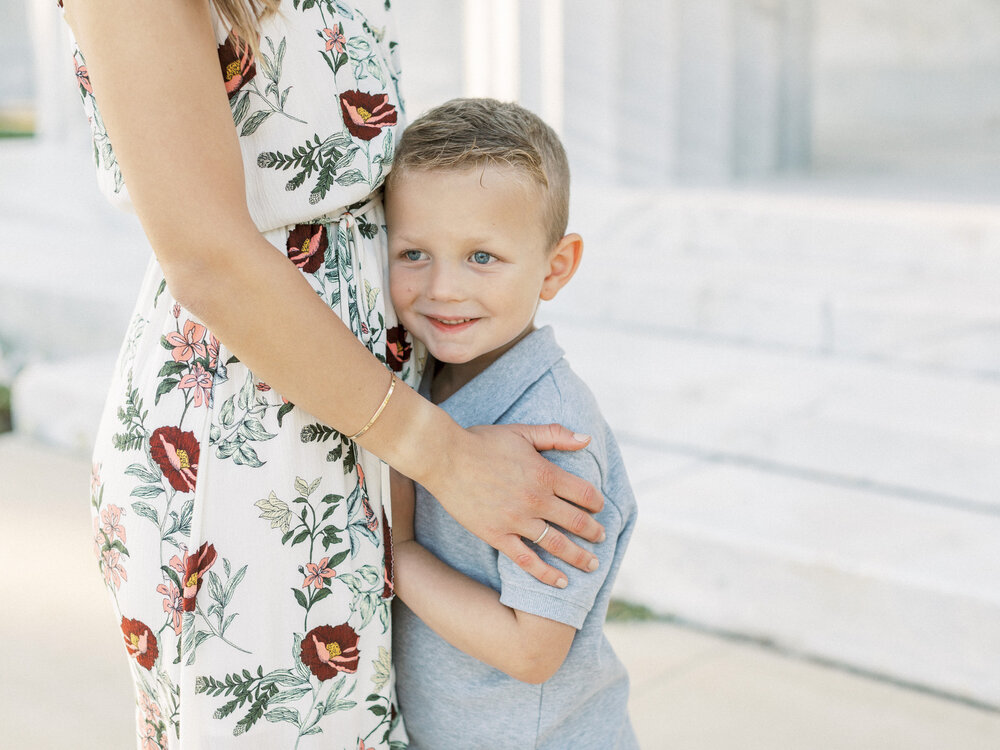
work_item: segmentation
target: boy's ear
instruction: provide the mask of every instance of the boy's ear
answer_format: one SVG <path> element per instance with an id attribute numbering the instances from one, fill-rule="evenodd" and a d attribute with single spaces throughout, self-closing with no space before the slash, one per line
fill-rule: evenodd
<path id="1" fill-rule="evenodd" d="M 544 280 L 540 295 L 540 299 L 548 301 L 554 298 L 558 292 L 574 275 L 582 259 L 583 247 L 583 239 L 579 234 L 573 233 L 563 237 L 550 252 L 549 261 L 549 272 Z"/>

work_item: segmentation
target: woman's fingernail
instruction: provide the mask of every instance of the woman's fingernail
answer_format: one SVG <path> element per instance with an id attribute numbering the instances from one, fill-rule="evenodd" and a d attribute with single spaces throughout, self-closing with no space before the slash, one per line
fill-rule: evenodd
<path id="1" fill-rule="evenodd" d="M 599 566 L 599 562 L 597 558 L 592 558 L 588 566 L 589 571 L 593 572 L 597 570 Z"/>
<path id="2" fill-rule="evenodd" d="M 579 442 L 585 442 L 589 441 L 591 436 L 585 434 L 579 433 L 574 433 L 574 438 Z"/>
<path id="3" fill-rule="evenodd" d="M 602 530 L 602 531 L 599 538 L 597 539 L 598 543 L 602 543 L 607 540 L 606 539 L 606 532 Z"/>
<path id="4" fill-rule="evenodd" d="M 568 580 L 563 577 L 556 580 L 556 587 L 561 589 L 566 588 L 568 584 Z"/>

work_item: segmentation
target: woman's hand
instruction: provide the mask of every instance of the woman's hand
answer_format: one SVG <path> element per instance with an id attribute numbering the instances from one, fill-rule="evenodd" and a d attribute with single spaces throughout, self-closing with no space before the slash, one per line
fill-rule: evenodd
<path id="1" fill-rule="evenodd" d="M 440 468 L 437 476 L 426 477 L 420 480 L 459 523 L 511 559 L 524 570 L 542 582 L 562 588 L 567 584 L 565 576 L 540 558 L 525 542 L 538 539 L 548 522 L 577 536 L 595 542 L 603 540 L 605 530 L 585 511 L 598 512 L 603 506 L 603 499 L 591 484 L 557 467 L 538 454 L 538 450 L 577 450 L 586 446 L 590 438 L 579 439 L 570 431 L 558 425 L 501 425 L 473 427 L 464 431 L 463 440 L 451 453 L 449 462 Z M 596 570 L 599 563 L 593 554 L 584 550 L 555 527 L 546 533 L 541 545 L 546 551 L 584 571 Z"/>

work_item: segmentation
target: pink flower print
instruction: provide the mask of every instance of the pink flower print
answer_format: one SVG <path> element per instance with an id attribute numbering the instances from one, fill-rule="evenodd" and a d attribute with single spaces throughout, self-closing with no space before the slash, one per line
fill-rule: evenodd
<path id="1" fill-rule="evenodd" d="M 75 73 L 78 82 L 89 94 L 93 94 L 93 90 L 86 65 L 79 65 L 74 59 Z"/>
<path id="2" fill-rule="evenodd" d="M 176 555 L 171 558 L 168 564 L 172 568 L 182 577 L 184 573 L 186 561 L 188 556 L 186 548 L 183 551 L 184 556 L 183 560 Z"/>
<path id="3" fill-rule="evenodd" d="M 147 718 L 143 726 L 140 730 L 141 750 L 162 750 L 157 740 L 157 732 L 156 727 Z"/>
<path id="4" fill-rule="evenodd" d="M 208 353 L 209 359 L 209 368 L 214 371 L 218 367 L 218 362 L 220 342 L 213 334 L 209 333 Z"/>
<path id="5" fill-rule="evenodd" d="M 174 360 L 178 362 L 183 361 L 188 362 L 194 357 L 206 357 L 206 348 L 203 341 L 206 331 L 206 327 L 189 320 L 184 324 L 183 333 L 172 332 L 166 335 L 166 341 L 173 347 L 172 356 Z"/>
<path id="6" fill-rule="evenodd" d="M 338 23 L 335 28 L 324 28 L 323 33 L 326 38 L 326 43 L 325 47 L 326 51 L 334 50 L 339 54 L 344 52 L 344 45 L 347 40 L 343 32 L 342 25 Z"/>
<path id="7" fill-rule="evenodd" d="M 157 585 L 156 591 L 165 596 L 162 604 L 164 612 L 168 613 L 172 620 L 172 626 L 175 634 L 180 635 L 182 630 L 181 626 L 183 610 L 183 598 L 180 590 L 173 582 Z"/>
<path id="8" fill-rule="evenodd" d="M 101 528 L 100 520 L 96 515 L 93 519 L 94 543 L 94 556 L 100 560 L 102 551 L 105 541 Z"/>
<path id="9" fill-rule="evenodd" d="M 192 389 L 194 404 L 197 407 L 209 404 L 210 401 L 213 379 L 212 373 L 206 371 L 200 363 L 196 363 L 193 368 L 192 371 L 182 377 L 178 384 L 178 388 L 183 389 Z"/>
<path id="10" fill-rule="evenodd" d="M 116 535 L 124 544 L 126 541 L 126 532 L 124 527 L 120 522 L 123 511 L 118 505 L 110 505 L 101 511 L 102 529 L 109 543 L 113 541 Z"/>
<path id="11" fill-rule="evenodd" d="M 176 320 L 177 318 L 178 320 L 181 310 L 179 303 L 175 303 L 172 309 L 172 313 Z"/>
<path id="12" fill-rule="evenodd" d="M 93 495 L 97 495 L 102 485 L 102 481 L 100 475 L 102 464 L 100 463 L 92 463 L 91 489 Z"/>
<path id="13" fill-rule="evenodd" d="M 127 575 L 125 569 L 121 566 L 120 553 L 117 549 L 108 549 L 103 551 L 102 556 L 103 568 L 106 585 L 113 585 L 116 589 L 120 588 L 122 580 L 127 580 Z"/>
<path id="14" fill-rule="evenodd" d="M 149 696 L 144 692 L 140 692 L 140 707 L 147 721 L 153 722 L 153 723 L 161 717 L 161 712 L 159 707 L 156 702 L 149 698 Z"/>
<path id="15" fill-rule="evenodd" d="M 324 557 L 318 564 L 312 563 L 307 563 L 305 567 L 308 574 L 305 577 L 302 588 L 306 588 L 311 585 L 318 589 L 322 589 L 325 585 L 325 579 L 331 579 L 337 574 L 333 568 L 326 567 L 330 557 Z"/>

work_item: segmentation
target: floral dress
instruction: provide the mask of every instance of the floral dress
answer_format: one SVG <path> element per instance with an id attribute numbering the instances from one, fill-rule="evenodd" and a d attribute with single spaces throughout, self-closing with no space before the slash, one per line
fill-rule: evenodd
<path id="1" fill-rule="evenodd" d="M 158 264 L 151 259 L 119 358 L 97 439 L 91 492 L 95 554 L 113 603 L 134 680 L 139 747 L 191 750 L 237 748 L 313 748 L 359 750 L 406 747 L 405 733 L 396 708 L 391 658 L 390 605 L 392 585 L 387 466 L 348 439 L 291 403 L 248 370 L 204 324 L 172 299 Z M 264 236 L 300 270 L 317 293 L 371 351 L 406 382 L 416 384 L 421 365 L 382 291 L 387 259 L 383 210 L 377 190 L 392 162 L 396 130 L 403 122 L 389 1 L 290 0 L 262 26 L 258 55 L 217 22 L 218 62 L 242 148 L 250 213 Z M 128 195 L 97 106 L 82 52 L 73 49 L 81 96 L 91 124 L 100 184 L 112 202 L 128 208 Z"/>

